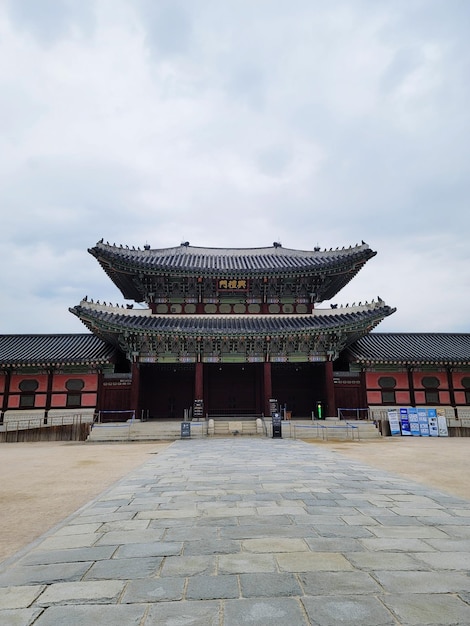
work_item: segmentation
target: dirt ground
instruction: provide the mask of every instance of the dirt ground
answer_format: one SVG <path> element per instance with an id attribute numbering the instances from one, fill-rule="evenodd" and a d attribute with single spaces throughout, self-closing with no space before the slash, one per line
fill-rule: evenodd
<path id="1" fill-rule="evenodd" d="M 2 530 L 0 534 L 0 562 L 12 555 L 74 512 L 132 470 L 145 462 L 149 456 L 165 448 L 168 444 L 148 443 L 93 444 L 78 442 L 40 442 L 36 443 L 0 443 L 0 517 Z"/>
<path id="2" fill-rule="evenodd" d="M 0 561 L 11 556 L 102 492 L 126 474 L 166 447 L 168 443 L 143 443 L 95 444 L 63 442 L 43 442 L 39 443 L 12 443 L 0 444 L 0 507 L 1 512 Z M 470 438 L 401 438 L 401 437 L 358 442 L 314 442 L 348 457 L 428 485 L 470 500 Z"/>

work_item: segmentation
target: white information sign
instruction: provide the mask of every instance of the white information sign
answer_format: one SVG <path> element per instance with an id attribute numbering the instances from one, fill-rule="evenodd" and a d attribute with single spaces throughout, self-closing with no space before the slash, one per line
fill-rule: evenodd
<path id="1" fill-rule="evenodd" d="M 401 435 L 400 423 L 398 415 L 398 411 L 395 409 L 392 409 L 388 410 L 388 418 L 390 426 L 391 435 Z"/>

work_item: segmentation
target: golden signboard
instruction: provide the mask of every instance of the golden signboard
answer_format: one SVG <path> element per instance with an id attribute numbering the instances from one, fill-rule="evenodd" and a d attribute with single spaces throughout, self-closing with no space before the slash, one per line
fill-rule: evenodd
<path id="1" fill-rule="evenodd" d="M 247 279 L 217 279 L 217 291 L 247 291 L 248 287 L 248 283 Z"/>

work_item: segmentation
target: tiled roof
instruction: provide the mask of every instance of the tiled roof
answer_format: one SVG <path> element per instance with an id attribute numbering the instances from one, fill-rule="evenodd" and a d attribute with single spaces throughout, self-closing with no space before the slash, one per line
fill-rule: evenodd
<path id="1" fill-rule="evenodd" d="M 368 260 L 376 254 L 366 243 L 345 249 L 304 251 L 284 248 L 278 245 L 264 248 L 203 248 L 184 245 L 172 248 L 158 249 L 135 249 L 98 242 L 89 252 L 98 260 L 104 270 L 126 298 L 142 301 L 146 300 L 146 295 L 138 285 L 142 276 L 155 276 L 161 274 L 187 276 L 228 277 L 237 276 L 246 277 L 321 275 L 322 279 L 322 300 L 330 299 L 352 279 Z M 133 280 L 133 276 L 139 276 L 139 281 Z"/>
<path id="2" fill-rule="evenodd" d="M 69 310 L 81 319 L 84 324 L 95 332 L 101 331 L 105 329 L 109 332 L 129 332 L 163 334 L 217 335 L 222 334 L 262 335 L 338 331 L 344 329 L 365 328 L 369 330 L 395 310 L 381 302 L 362 306 L 339 309 L 317 309 L 313 314 L 303 315 L 157 315 L 146 314 L 142 311 L 130 311 L 108 306 L 93 304 L 83 301 L 80 305 Z"/>
<path id="3" fill-rule="evenodd" d="M 450 364 L 470 364 L 470 334 L 462 333 L 372 333 L 363 337 L 350 346 L 348 351 L 353 361 L 365 364 Z"/>
<path id="4" fill-rule="evenodd" d="M 114 348 L 96 336 L 88 334 L 49 334 L 17 335 L 0 335 L 0 367 L 43 366 L 58 365 L 62 366 L 73 365 L 88 365 L 109 363 L 112 359 L 115 352 Z"/>
<path id="5" fill-rule="evenodd" d="M 367 244 L 344 249 L 317 251 L 305 251 L 275 247 L 239 249 L 235 248 L 204 248 L 182 245 L 174 248 L 137 250 L 98 242 L 89 252 L 98 259 L 109 262 L 120 261 L 146 269 L 181 270 L 185 272 L 204 271 L 217 274 L 221 272 L 252 272 L 265 274 L 276 272 L 334 268 L 335 266 L 365 261 L 376 254 Z"/>

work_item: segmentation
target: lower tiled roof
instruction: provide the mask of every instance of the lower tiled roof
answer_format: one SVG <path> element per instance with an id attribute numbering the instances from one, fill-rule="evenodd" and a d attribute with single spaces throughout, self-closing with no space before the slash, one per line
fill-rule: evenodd
<path id="1" fill-rule="evenodd" d="M 348 349 L 348 353 L 352 361 L 363 364 L 393 364 L 406 365 L 419 364 L 470 365 L 470 334 L 464 333 L 371 333 L 355 341 Z"/>
<path id="2" fill-rule="evenodd" d="M 110 307 L 91 305 L 82 301 L 81 305 L 71 308 L 71 312 L 78 316 L 87 327 L 98 333 L 104 330 L 112 332 L 130 332 L 160 334 L 219 335 L 259 335 L 339 331 L 358 327 L 370 330 L 384 318 L 395 310 L 383 303 L 361 307 L 332 310 L 316 310 L 313 314 L 303 315 L 154 315 L 144 315 L 137 311 L 132 316 L 129 311 L 123 312 Z"/>
<path id="3" fill-rule="evenodd" d="M 115 349 L 95 335 L 87 333 L 80 334 L 29 334 L 0 335 L 0 367 L 8 367 L 57 365 L 61 366 L 72 365 L 86 365 L 103 364 L 111 362 L 115 353 Z"/>

